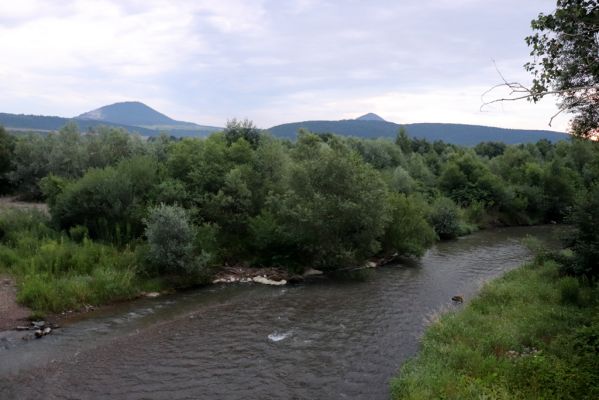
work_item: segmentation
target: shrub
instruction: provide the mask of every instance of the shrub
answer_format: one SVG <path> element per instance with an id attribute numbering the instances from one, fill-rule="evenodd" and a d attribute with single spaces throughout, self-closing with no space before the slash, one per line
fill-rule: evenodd
<path id="1" fill-rule="evenodd" d="M 386 188 L 379 174 L 358 155 L 334 140 L 324 143 L 316 135 L 302 134 L 293 154 L 296 161 L 290 169 L 290 176 L 284 194 L 270 197 L 261 222 L 254 221 L 254 228 L 260 227 L 262 247 L 278 250 L 278 254 L 294 259 L 301 263 L 330 271 L 353 264 L 359 264 L 380 250 L 380 240 L 389 219 Z M 271 214 L 273 221 L 268 221 L 267 213 Z"/>
<path id="2" fill-rule="evenodd" d="M 579 305 L 580 301 L 580 284 L 578 280 L 574 277 L 563 277 L 558 283 L 559 290 L 560 294 L 560 299 L 563 304 Z"/>
<path id="3" fill-rule="evenodd" d="M 566 265 L 564 272 L 574 275 L 584 276 L 590 279 L 596 279 L 599 275 L 599 229 L 596 228 L 599 224 L 599 184 L 595 184 L 588 193 L 582 196 L 578 200 L 572 218 L 575 231 L 570 241 L 575 254 L 573 262 Z"/>
<path id="4" fill-rule="evenodd" d="M 148 242 L 147 256 L 150 265 L 155 267 L 158 274 L 191 274 L 200 266 L 194 259 L 193 254 L 194 231 L 189 222 L 186 211 L 180 207 L 162 204 L 151 209 L 148 216 L 144 221 L 146 227 L 145 232 Z"/>
<path id="5" fill-rule="evenodd" d="M 64 229 L 79 225 L 87 227 L 90 237 L 111 241 L 122 245 L 141 234 L 143 229 L 142 218 L 151 193 L 158 179 L 157 166 L 154 160 L 146 157 L 138 157 L 121 162 L 117 167 L 107 167 L 103 169 L 93 169 L 89 171 L 80 179 L 66 185 L 50 208 L 52 216 L 57 225 Z"/>
<path id="6" fill-rule="evenodd" d="M 433 229 L 426 220 L 424 204 L 419 204 L 416 198 L 410 198 L 400 194 L 393 193 L 389 197 L 391 219 L 386 228 L 386 231 L 382 241 L 384 252 L 389 253 L 397 252 L 401 255 L 416 256 L 421 256 L 428 247 L 432 245 L 435 239 L 435 233 Z"/>
<path id="7" fill-rule="evenodd" d="M 440 197 L 433 205 L 433 209 L 430 218 L 436 233 L 442 239 L 450 239 L 458 237 L 461 233 L 460 220 L 460 211 L 457 205 L 450 199 L 445 197 Z"/>

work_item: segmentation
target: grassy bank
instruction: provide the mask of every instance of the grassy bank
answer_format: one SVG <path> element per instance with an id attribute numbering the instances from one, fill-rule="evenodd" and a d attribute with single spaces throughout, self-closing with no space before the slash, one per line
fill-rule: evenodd
<path id="1" fill-rule="evenodd" d="M 71 309 L 77 309 L 88 304 L 102 304 L 134 297 L 143 289 L 156 289 L 151 282 L 143 280 L 138 273 L 138 256 L 129 248 L 118 248 L 112 245 L 93 242 L 85 237 L 81 237 L 76 240 L 49 227 L 47 214 L 34 210 L 3 210 L 0 222 L 0 272 L 8 273 L 16 279 L 19 291 L 17 300 L 30 308 L 38 315 L 50 312 L 58 312 Z"/>
<path id="2" fill-rule="evenodd" d="M 399 376 L 391 382 L 392 399 L 599 399 L 599 290 L 582 284 L 576 278 L 559 276 L 557 264 L 553 262 L 525 265 L 486 285 L 478 297 L 459 312 L 443 315 L 424 335 L 419 355 L 404 365 Z"/>

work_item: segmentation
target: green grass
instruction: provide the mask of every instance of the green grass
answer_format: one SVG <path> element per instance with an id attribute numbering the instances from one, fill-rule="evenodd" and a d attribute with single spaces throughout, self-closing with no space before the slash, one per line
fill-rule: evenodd
<path id="1" fill-rule="evenodd" d="M 47 216 L 42 213 L 27 211 L 6 210 L 0 214 L 0 271 L 10 274 L 16 278 L 19 290 L 17 300 L 32 309 L 34 313 L 58 312 L 71 309 L 76 309 L 88 304 L 95 305 L 135 297 L 143 286 L 137 276 L 138 258 L 133 251 L 127 248 L 119 249 L 113 246 L 94 242 L 84 237 L 78 243 L 49 227 Z"/>
<path id="2" fill-rule="evenodd" d="M 428 329 L 423 338 L 421 350 L 417 357 L 407 362 L 402 368 L 398 377 L 391 381 L 392 399 L 599 399 L 599 290 L 582 284 L 574 278 L 559 276 L 557 263 L 548 261 L 541 265 L 528 265 L 510 272 L 485 286 L 478 297 L 459 312 L 444 315 Z"/>

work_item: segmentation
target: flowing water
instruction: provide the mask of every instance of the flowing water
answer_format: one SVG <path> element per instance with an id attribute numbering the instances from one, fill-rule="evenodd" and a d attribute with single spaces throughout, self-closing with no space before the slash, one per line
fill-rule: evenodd
<path id="1" fill-rule="evenodd" d="M 218 286 L 151 299 L 145 299 L 105 309 L 67 326 L 40 340 L 22 341 L 22 333 L 6 332 L 0 335 L 0 399 L 352 399 L 388 399 L 388 382 L 405 360 L 417 353 L 419 338 L 427 324 L 440 312 L 462 307 L 450 301 L 452 295 L 463 294 L 467 301 L 479 289 L 483 282 L 523 263 L 530 255 L 520 241 L 528 234 L 549 239 L 554 229 L 547 227 L 498 229 L 480 232 L 461 239 L 436 245 L 421 260 L 378 268 L 366 282 L 342 282 L 323 279 L 297 286 L 273 287 L 246 284 Z"/>

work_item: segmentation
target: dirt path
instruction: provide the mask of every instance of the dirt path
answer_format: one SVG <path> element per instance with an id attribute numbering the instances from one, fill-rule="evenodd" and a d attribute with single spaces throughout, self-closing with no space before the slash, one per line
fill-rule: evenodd
<path id="1" fill-rule="evenodd" d="M 17 200 L 17 198 L 13 196 L 5 196 L 0 198 L 0 210 L 3 208 L 29 209 L 36 209 L 46 213 L 48 212 L 48 208 L 45 203 L 35 202 L 25 202 Z"/>
<path id="2" fill-rule="evenodd" d="M 14 280 L 9 277 L 4 275 L 0 275 L 0 331 L 12 329 L 19 325 L 27 325 L 25 321 L 31 313 L 29 309 L 16 303 L 16 297 L 17 289 Z"/>

